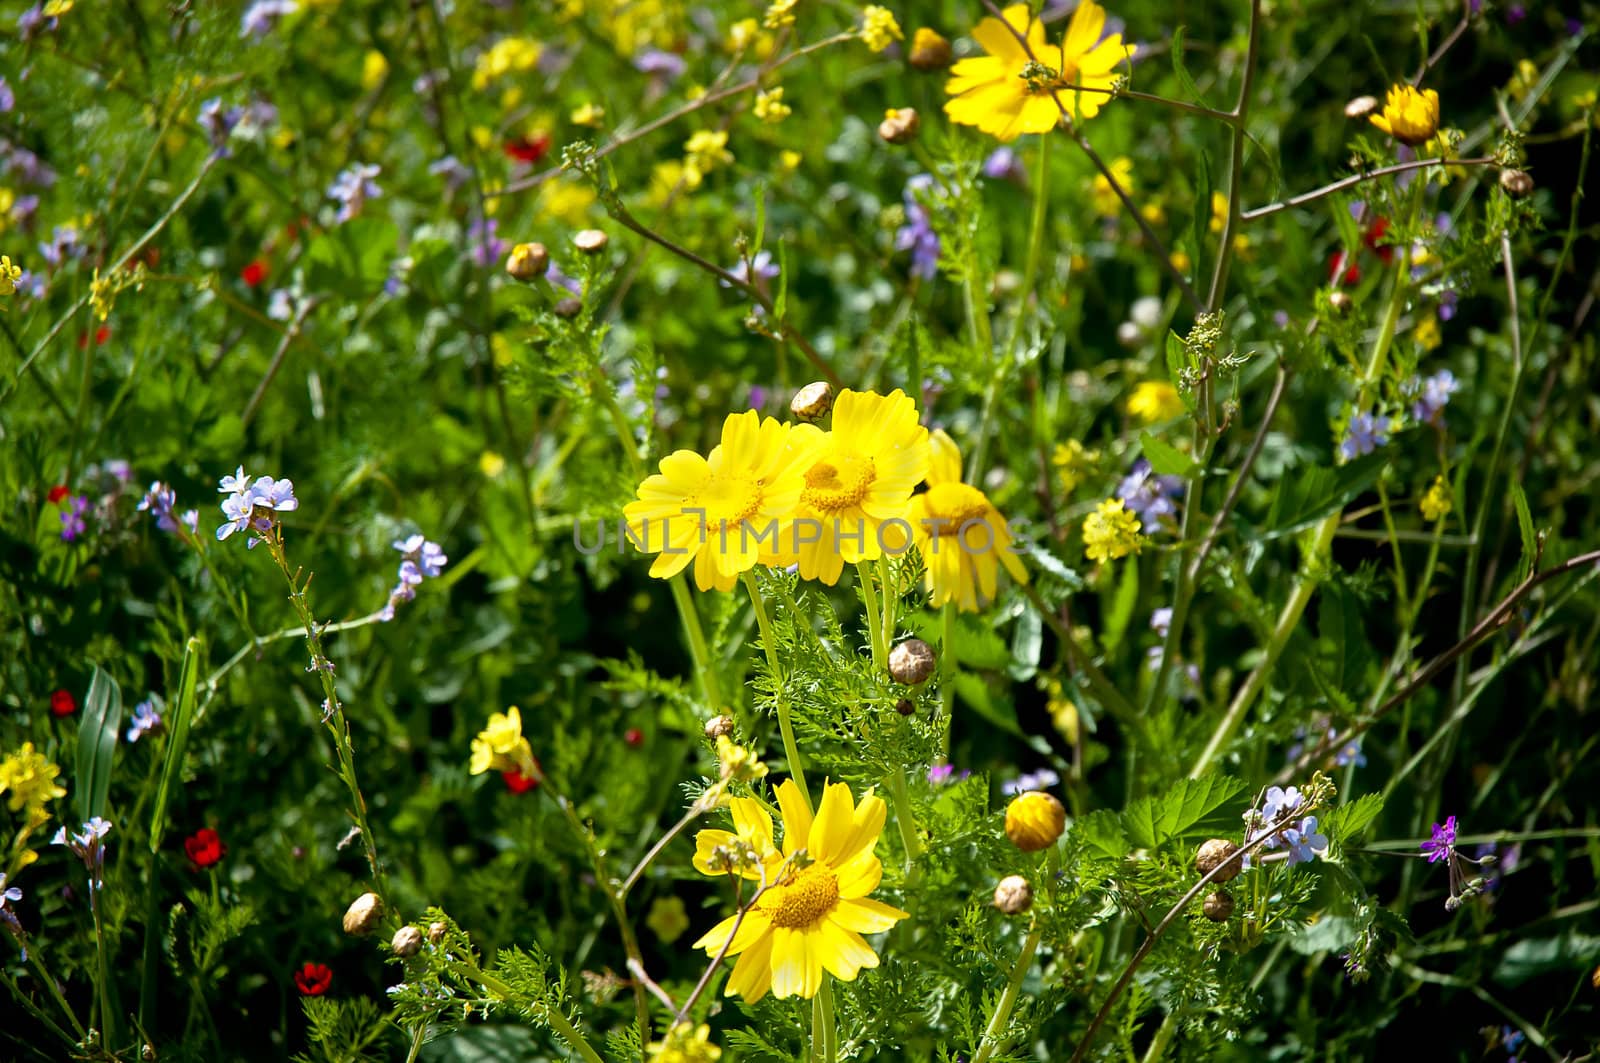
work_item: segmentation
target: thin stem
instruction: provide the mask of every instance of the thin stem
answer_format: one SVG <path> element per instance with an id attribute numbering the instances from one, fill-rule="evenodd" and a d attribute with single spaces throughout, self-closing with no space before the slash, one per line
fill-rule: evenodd
<path id="1" fill-rule="evenodd" d="M 1233 252 L 1233 233 L 1239 223 L 1242 208 L 1240 192 L 1250 93 L 1253 84 L 1258 47 L 1261 0 L 1252 0 L 1245 63 L 1236 105 L 1232 113 L 1231 150 L 1228 196 L 1228 212 L 1224 222 L 1207 300 L 1208 310 L 1215 311 L 1221 305 Z"/>
<path id="2" fill-rule="evenodd" d="M 241 417 L 241 428 L 247 427 L 253 419 L 267 391 L 281 367 L 289 348 L 299 336 L 305 320 L 319 302 L 316 297 L 304 299 L 296 308 L 292 319 L 286 328 L 264 374 L 247 402 Z"/>
<path id="3" fill-rule="evenodd" d="M 650 848 L 631 872 L 618 891 L 619 897 L 625 897 L 647 868 L 665 847 L 705 811 L 698 800 L 681 819 L 672 827 Z"/>
<path id="4" fill-rule="evenodd" d="M 818 996 L 818 1011 L 821 1019 L 822 1059 L 823 1063 L 837 1063 L 838 1035 L 836 1026 L 832 990 L 832 981 L 825 973 Z"/>
<path id="5" fill-rule="evenodd" d="M 1008 1024 L 1024 979 L 1031 968 L 1034 954 L 1041 940 L 1043 927 L 1035 923 L 1030 929 L 1015 963 L 1012 967 L 1006 986 L 997 1002 L 982 1036 L 978 1050 L 973 1058 L 973 1063 L 986 1063 L 1002 1047 L 1001 1038 Z"/>
<path id="6" fill-rule="evenodd" d="M 1257 431 L 1235 475 L 1222 505 L 1213 517 L 1204 539 L 1189 566 L 1189 578 L 1193 580 L 1197 578 L 1205 561 L 1216 543 L 1226 519 L 1236 505 L 1249 478 L 1249 474 L 1263 447 L 1271 425 L 1284 396 L 1291 371 L 1287 363 L 1280 361 L 1274 385 Z"/>
<path id="7" fill-rule="evenodd" d="M 1487 166 L 1499 168 L 1499 163 L 1488 156 L 1462 159 L 1420 159 L 1378 168 L 1345 178 L 1273 204 L 1243 211 L 1239 217 L 1244 221 L 1252 221 L 1316 201 L 1343 190 L 1376 179 L 1398 173 L 1435 166 Z"/>
<path id="8" fill-rule="evenodd" d="M 28 962 L 33 966 L 48 994 L 67 1018 L 80 1042 L 87 1040 L 87 1032 L 74 1011 L 64 998 L 54 978 L 44 966 L 37 947 L 28 951 Z"/>
<path id="9" fill-rule="evenodd" d="M 785 686 L 785 680 L 777 657 L 776 640 L 772 623 L 753 573 L 748 570 L 742 574 L 758 623 L 773 685 L 780 731 L 790 774 L 800 791 L 808 810 L 812 810 L 812 804 L 792 726 L 789 701 Z"/>
<path id="10" fill-rule="evenodd" d="M 894 810 L 897 825 L 906 854 L 907 873 L 911 873 L 917 860 L 923 852 L 922 844 L 917 829 L 903 767 L 889 773 L 885 780 Z"/>
<path id="11" fill-rule="evenodd" d="M 1094 662 L 1092 652 L 1080 644 L 1061 620 L 1045 603 L 1035 587 L 1026 583 L 1021 589 L 1060 641 L 1070 660 L 1071 667 L 1084 676 L 1093 692 L 1100 698 L 1102 705 L 1125 722 L 1138 720 L 1137 709 Z"/>
<path id="12" fill-rule="evenodd" d="M 878 600 L 873 584 L 871 570 L 865 561 L 855 563 L 857 578 L 863 599 L 869 630 L 870 646 L 875 670 L 881 672 L 887 667 L 887 648 L 884 638 Z"/>

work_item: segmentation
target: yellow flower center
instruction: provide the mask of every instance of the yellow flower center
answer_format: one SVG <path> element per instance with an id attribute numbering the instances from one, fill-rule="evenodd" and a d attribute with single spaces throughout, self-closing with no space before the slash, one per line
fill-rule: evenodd
<path id="1" fill-rule="evenodd" d="M 763 501 L 763 483 L 761 479 L 739 474 L 710 475 L 699 492 L 685 501 L 685 511 L 704 510 L 704 522 L 711 527 L 742 522 L 755 516 L 759 511 Z"/>
<path id="2" fill-rule="evenodd" d="M 925 500 L 929 521 L 934 522 L 926 526 L 929 533 L 935 537 L 941 535 L 956 536 L 961 526 L 972 520 L 984 520 L 990 508 L 986 496 L 980 491 L 968 485 L 959 483 L 941 483 L 931 487 Z"/>
<path id="3" fill-rule="evenodd" d="M 806 488 L 802 492 L 801 501 L 803 505 L 819 512 L 835 512 L 847 510 L 861 503 L 876 477 L 875 467 L 871 459 L 854 455 L 845 456 L 818 462 L 805 475 Z"/>
<path id="4" fill-rule="evenodd" d="M 763 899 L 761 907 L 770 910 L 772 923 L 777 927 L 798 928 L 810 926 L 835 908 L 839 898 L 838 879 L 832 870 L 819 863 L 800 870 L 782 885 L 773 887 Z"/>

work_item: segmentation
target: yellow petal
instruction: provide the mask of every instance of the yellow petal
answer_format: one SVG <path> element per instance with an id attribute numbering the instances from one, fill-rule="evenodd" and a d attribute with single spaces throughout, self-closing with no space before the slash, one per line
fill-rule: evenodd
<path id="1" fill-rule="evenodd" d="M 829 918 L 846 929 L 864 934 L 877 933 L 889 930 L 899 921 L 909 917 L 908 913 L 873 899 L 858 899 L 840 902 Z"/>
<path id="2" fill-rule="evenodd" d="M 1092 0 L 1082 0 L 1073 14 L 1063 40 L 1063 50 L 1069 57 L 1086 53 L 1095 46 L 1103 30 L 1106 18 L 1104 9 Z"/>
<path id="3" fill-rule="evenodd" d="M 849 839 L 854 811 L 854 804 L 847 784 L 825 785 L 823 797 L 808 835 L 808 851 L 813 859 L 834 866 L 840 862 L 834 859 Z"/>
<path id="4" fill-rule="evenodd" d="M 753 1003 L 764 997 L 771 987 L 773 936 L 769 934 L 762 937 L 741 955 L 726 986 L 725 995 L 740 995 L 746 1002 Z"/>
<path id="5" fill-rule="evenodd" d="M 823 966 L 841 980 L 852 981 L 862 968 L 876 968 L 879 962 L 877 955 L 858 934 L 825 917 L 819 924 L 818 931 L 812 935 L 811 951 L 818 956 Z"/>
<path id="6" fill-rule="evenodd" d="M 784 826 L 783 852 L 786 856 L 807 844 L 812 825 L 812 815 L 805 797 L 793 780 L 786 780 L 776 788 L 775 794 L 781 810 Z"/>

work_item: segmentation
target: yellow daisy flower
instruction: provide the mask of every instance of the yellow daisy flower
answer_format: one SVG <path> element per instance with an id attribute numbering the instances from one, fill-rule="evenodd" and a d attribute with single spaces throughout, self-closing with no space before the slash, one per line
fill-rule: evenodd
<path id="1" fill-rule="evenodd" d="M 1095 511 L 1085 518 L 1082 530 L 1087 556 L 1090 560 L 1101 562 L 1139 553 L 1143 544 L 1141 533 L 1142 526 L 1136 515 L 1126 509 L 1122 498 L 1103 500 Z"/>
<path id="2" fill-rule="evenodd" d="M 738 835 L 715 829 L 698 833 L 695 866 L 707 874 L 726 873 L 706 865 L 701 856 L 717 847 L 743 839 L 761 856 L 760 866 L 742 866 L 740 876 L 769 884 L 746 914 L 725 919 L 693 944 L 713 957 L 727 944 L 727 955 L 739 957 L 725 991 L 755 1003 L 770 991 L 778 998 L 814 996 L 821 988 L 824 969 L 843 981 L 853 981 L 861 969 L 877 967 L 878 957 L 861 935 L 886 931 L 909 914 L 868 897 L 881 880 L 882 868 L 874 850 L 887 817 L 883 800 L 868 793 L 857 805 L 845 783 L 828 785 L 814 817 L 796 783 L 788 779 L 775 789 L 784 824 L 782 853 L 774 847 L 772 818 L 759 801 L 746 798 L 729 799 Z M 807 862 L 787 859 L 803 848 Z"/>
<path id="3" fill-rule="evenodd" d="M 18 750 L 5 756 L 0 762 L 0 795 L 8 795 L 5 802 L 13 813 L 27 808 L 30 812 L 42 809 L 45 804 L 66 795 L 67 791 L 56 782 L 60 769 L 41 753 L 35 751 L 33 743 L 25 741 Z"/>
<path id="4" fill-rule="evenodd" d="M 492 714 L 487 725 L 471 743 L 470 774 L 477 775 L 493 770 L 502 771 L 516 771 L 527 777 L 536 778 L 539 772 L 528 742 L 523 736 L 519 709 L 514 705 L 505 712 Z"/>
<path id="5" fill-rule="evenodd" d="M 1167 420 L 1180 415 L 1185 409 L 1181 396 L 1173 385 L 1164 381 L 1146 381 L 1138 384 L 1127 401 L 1126 406 L 1128 414 L 1146 424 Z"/>
<path id="6" fill-rule="evenodd" d="M 742 573 L 756 566 L 763 550 L 771 551 L 791 537 L 790 524 L 806 482 L 804 477 L 823 438 L 817 429 L 802 433 L 752 410 L 726 417 L 720 443 L 706 458 L 690 450 L 679 450 L 660 460 L 660 473 L 646 478 L 638 487 L 638 498 L 623 509 L 631 539 L 645 552 L 658 554 L 649 575 L 666 580 L 694 563 L 694 580 L 700 590 L 731 590 Z"/>
<path id="7" fill-rule="evenodd" d="M 1440 114 L 1439 96 L 1435 90 L 1419 90 L 1409 85 L 1395 85 L 1388 90 L 1384 107 L 1381 113 L 1370 116 L 1369 121 L 1379 129 L 1408 146 L 1415 147 L 1433 138 L 1438 129 Z"/>
<path id="8" fill-rule="evenodd" d="M 835 399 L 831 432 L 821 433 L 809 426 L 797 426 L 793 431 L 820 434 L 821 445 L 806 472 L 794 523 L 770 562 L 787 565 L 798 561 L 801 577 L 834 585 L 845 564 L 877 559 L 883 554 L 883 524 L 887 521 L 906 522 L 914 489 L 927 475 L 931 456 L 928 430 L 920 424 L 914 401 L 898 389 L 887 396 L 844 390 Z M 903 534 L 894 538 L 896 547 L 904 544 Z"/>
<path id="9" fill-rule="evenodd" d="M 972 125 L 1004 142 L 1024 133 L 1045 133 L 1054 128 L 1061 112 L 1051 92 L 1062 88 L 1061 105 L 1070 117 L 1092 118 L 1110 96 L 1102 92 L 1079 92 L 1062 89 L 1067 84 L 1109 90 L 1116 81 L 1115 66 L 1132 58 L 1136 48 L 1123 45 L 1120 32 L 1101 38 L 1106 11 L 1093 0 L 1081 0 L 1059 45 L 1048 45 L 1043 24 L 1031 17 L 1027 4 L 1014 4 L 1003 11 L 1005 23 L 993 18 L 982 19 L 971 34 L 987 54 L 956 63 L 945 91 L 954 98 L 946 103 L 945 112 L 955 123 Z M 1008 26 L 1027 39 L 1027 50 Z"/>
<path id="10" fill-rule="evenodd" d="M 934 607 L 955 601 L 961 610 L 978 611 L 996 596 L 998 567 L 1002 564 L 1018 583 L 1027 583 L 1028 576 L 1013 548 L 1006 521 L 981 490 L 961 482 L 959 449 L 946 433 L 939 429 L 931 434 L 932 460 L 927 478 L 929 490 L 912 498 L 911 515 L 913 538 L 926 564 L 926 582 Z M 885 540 L 893 550 L 892 528 L 885 528 Z"/>

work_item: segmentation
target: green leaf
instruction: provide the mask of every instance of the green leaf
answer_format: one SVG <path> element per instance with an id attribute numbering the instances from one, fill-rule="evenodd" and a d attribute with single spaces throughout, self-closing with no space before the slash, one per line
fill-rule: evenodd
<path id="1" fill-rule="evenodd" d="M 1152 470 L 1159 475 L 1190 476 L 1197 465 L 1192 458 L 1146 431 L 1141 433 L 1140 439 L 1143 456 L 1149 461 Z"/>
<path id="2" fill-rule="evenodd" d="M 104 815 L 115 750 L 123 713 L 120 687 L 110 675 L 95 665 L 83 715 L 79 728 L 75 802 L 83 821 Z"/>
<path id="3" fill-rule="evenodd" d="M 1171 41 L 1171 52 L 1174 72 L 1185 92 L 1193 103 L 1205 104 L 1205 98 L 1188 70 L 1184 61 L 1184 45 L 1185 27 L 1180 25 L 1173 33 Z"/>
<path id="4" fill-rule="evenodd" d="M 1494 972 L 1494 981 L 1513 987 L 1540 975 L 1556 971 L 1588 972 L 1600 958 L 1600 937 L 1573 932 L 1561 936 L 1517 941 L 1506 950 Z"/>
<path id="5" fill-rule="evenodd" d="M 1139 565 L 1132 559 L 1124 561 L 1122 575 L 1105 620 L 1103 639 L 1106 649 L 1113 652 L 1122 641 L 1138 600 L 1139 582 Z"/>
<path id="6" fill-rule="evenodd" d="M 1362 922 L 1352 917 L 1325 915 L 1289 938 L 1288 942 L 1294 951 L 1302 955 L 1312 955 L 1343 951 L 1355 942 L 1364 927 Z"/>
<path id="7" fill-rule="evenodd" d="M 1197 281 L 1201 274 L 1201 264 L 1206 252 L 1205 240 L 1212 214 L 1212 186 L 1210 178 L 1210 166 L 1208 154 L 1202 150 L 1199 154 L 1195 183 L 1196 201 L 1191 221 L 1193 246 L 1192 263 L 1192 275 Z M 1219 247 L 1216 253 L 1220 255 L 1222 251 Z"/>
<path id="8" fill-rule="evenodd" d="M 180 776 L 196 700 L 198 677 L 204 652 L 202 639 L 197 636 L 189 639 L 185 647 L 176 700 L 169 708 L 168 735 L 161 776 L 153 807 L 149 846 L 152 853 L 158 852 L 163 836 L 166 810 L 171 793 Z"/>
<path id="9" fill-rule="evenodd" d="M 781 324 L 785 318 L 787 299 L 787 290 L 789 278 L 789 263 L 787 253 L 787 241 L 781 238 L 777 241 L 779 264 L 778 287 L 774 299 L 774 318 Z"/>
<path id="10" fill-rule="evenodd" d="M 1036 541 L 1019 539 L 1015 544 L 1018 553 L 1028 557 L 1044 571 L 1062 581 L 1068 591 L 1081 591 L 1086 585 L 1081 576 Z"/>
<path id="11" fill-rule="evenodd" d="M 1165 348 L 1165 358 L 1170 380 L 1177 381 L 1184 369 L 1189 367 L 1189 358 L 1187 349 L 1182 339 L 1176 332 L 1169 330 Z"/>
<path id="12" fill-rule="evenodd" d="M 397 242 L 397 231 L 393 224 L 377 218 L 356 218 L 318 236 L 307 249 L 305 262 L 307 287 L 314 293 L 328 292 L 353 298 L 365 298 L 379 291 L 387 279 Z"/>
<path id="13" fill-rule="evenodd" d="M 980 622 L 968 615 L 963 615 L 959 617 L 955 647 L 956 659 L 964 667 L 980 670 L 1000 670 L 1008 667 L 1012 659 L 1011 653 L 1005 642 L 992 625 Z"/>
<path id="14" fill-rule="evenodd" d="M 1330 810 L 1323 816 L 1319 826 L 1322 832 L 1342 846 L 1352 845 L 1383 810 L 1384 800 L 1381 794 L 1368 794 Z"/>
<path id="15" fill-rule="evenodd" d="M 1072 828 L 1072 835 L 1116 860 L 1127 855 L 1130 845 L 1123 828 L 1121 815 L 1110 809 L 1099 809 L 1077 819 Z"/>
<path id="16" fill-rule="evenodd" d="M 1018 682 L 1027 682 L 1037 674 L 1042 648 L 1042 636 L 1043 624 L 1039 613 L 1030 605 L 1024 605 L 1013 632 L 1011 647 L 1011 659 L 1006 670 L 1012 679 Z"/>
<path id="17" fill-rule="evenodd" d="M 1281 478 L 1268 515 L 1266 528 L 1258 534 L 1257 539 L 1271 539 L 1293 534 L 1339 510 L 1353 498 L 1374 485 L 1388 457 L 1381 453 L 1374 453 L 1334 469 L 1315 467 L 1294 472 Z"/>
<path id="18" fill-rule="evenodd" d="M 1017 721 L 1013 704 L 1008 700 L 996 703 L 982 677 L 970 672 L 960 672 L 953 681 L 954 689 L 963 702 L 987 722 L 1016 737 L 1025 737 Z"/>
<path id="19" fill-rule="evenodd" d="M 1520 483 L 1512 481 L 1510 486 L 1521 538 L 1522 554 L 1519 564 L 1519 576 L 1524 577 L 1531 571 L 1538 551 L 1538 541 L 1526 495 Z"/>
<path id="20" fill-rule="evenodd" d="M 1244 783 L 1232 777 L 1213 775 L 1198 779 L 1184 779 L 1162 794 L 1141 798 L 1129 806 L 1122 818 L 1128 838 L 1136 847 L 1153 848 L 1189 832 L 1212 812 L 1238 797 L 1245 789 Z M 1237 826 L 1237 816 L 1232 820 Z"/>

